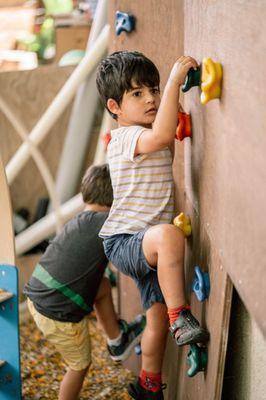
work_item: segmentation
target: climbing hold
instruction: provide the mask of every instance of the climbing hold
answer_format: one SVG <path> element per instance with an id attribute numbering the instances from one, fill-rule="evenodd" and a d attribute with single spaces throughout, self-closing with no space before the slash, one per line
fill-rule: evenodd
<path id="1" fill-rule="evenodd" d="M 189 70 L 184 83 L 182 87 L 182 91 L 185 92 L 186 92 L 194 86 L 199 86 L 201 81 L 201 71 L 199 66 L 195 71 L 194 67 Z"/>
<path id="2" fill-rule="evenodd" d="M 202 90 L 201 97 L 201 103 L 204 104 L 213 99 L 220 98 L 221 94 L 222 69 L 222 64 L 214 62 L 211 58 L 204 58 L 202 63 L 201 90 Z"/>
<path id="3" fill-rule="evenodd" d="M 186 112 L 180 112 L 179 110 L 178 115 L 178 125 L 176 131 L 176 139 L 180 140 L 181 141 L 186 137 L 191 137 L 192 135 L 192 129 L 191 118 L 190 114 L 184 113 Z"/>
<path id="4" fill-rule="evenodd" d="M 108 145 L 111 140 L 111 133 L 109 132 L 107 132 L 103 134 L 102 133 L 101 137 L 103 141 L 104 145 L 104 149 L 106 153 L 107 149 Z"/>
<path id="5" fill-rule="evenodd" d="M 135 27 L 135 17 L 132 15 L 118 11 L 116 13 L 115 27 L 116 33 L 117 36 L 121 34 L 123 31 L 126 32 L 131 32 Z"/>
<path id="6" fill-rule="evenodd" d="M 199 301 L 203 301 L 205 300 L 209 297 L 210 289 L 210 284 L 209 273 L 207 272 L 203 272 L 199 266 L 195 266 L 195 276 L 194 280 L 192 284 L 192 289 L 195 293 Z"/>
<path id="7" fill-rule="evenodd" d="M 142 351 L 140 343 L 138 344 L 134 347 L 135 354 L 139 356 L 140 355 L 142 354 Z"/>
<path id="8" fill-rule="evenodd" d="M 182 212 L 174 219 L 173 223 L 176 227 L 180 228 L 183 232 L 185 237 L 187 237 L 191 235 L 192 231 L 191 222 L 189 217 L 187 216 Z"/>
<path id="9" fill-rule="evenodd" d="M 105 271 L 105 275 L 109 280 L 112 287 L 116 287 L 117 285 L 117 279 L 115 274 L 108 266 Z"/>
<path id="10" fill-rule="evenodd" d="M 207 364 L 208 360 L 207 349 L 204 347 L 200 347 L 196 344 L 192 344 L 191 346 L 190 344 L 190 349 L 187 356 L 187 362 L 189 366 L 189 371 L 188 369 L 187 374 L 190 378 L 191 377 L 195 376 L 198 372 L 203 371 L 206 369 Z"/>

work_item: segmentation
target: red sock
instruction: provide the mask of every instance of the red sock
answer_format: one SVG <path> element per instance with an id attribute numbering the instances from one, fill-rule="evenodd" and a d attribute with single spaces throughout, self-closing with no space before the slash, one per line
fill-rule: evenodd
<path id="1" fill-rule="evenodd" d="M 140 372 L 139 379 L 140 385 L 145 389 L 149 391 L 156 392 L 158 392 L 161 388 L 161 384 L 162 382 L 161 377 L 161 373 L 156 373 L 148 372 L 144 370 L 141 370 Z"/>
<path id="2" fill-rule="evenodd" d="M 168 314 L 170 322 L 170 325 L 172 325 L 176 320 L 179 316 L 180 312 L 185 309 L 190 310 L 190 306 L 186 305 L 183 305 L 177 308 L 172 309 L 168 309 Z"/>

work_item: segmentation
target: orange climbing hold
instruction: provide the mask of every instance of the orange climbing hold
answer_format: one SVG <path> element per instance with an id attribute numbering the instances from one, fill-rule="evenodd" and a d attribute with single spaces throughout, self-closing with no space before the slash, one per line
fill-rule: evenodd
<path id="1" fill-rule="evenodd" d="M 104 145 L 104 148 L 106 152 L 107 150 L 108 145 L 111 140 L 111 133 L 109 132 L 105 132 L 107 133 L 102 134 L 101 137 L 103 141 Z"/>
<path id="2" fill-rule="evenodd" d="M 191 137 L 192 135 L 192 127 L 191 118 L 190 114 L 188 114 L 184 112 L 179 111 L 178 114 L 178 125 L 176 131 L 176 139 L 181 141 L 186 137 Z"/>
<path id="3" fill-rule="evenodd" d="M 187 216 L 182 212 L 174 219 L 173 223 L 174 225 L 182 230 L 185 236 L 185 237 L 189 237 L 191 235 L 192 231 L 191 222 L 189 217 Z"/>

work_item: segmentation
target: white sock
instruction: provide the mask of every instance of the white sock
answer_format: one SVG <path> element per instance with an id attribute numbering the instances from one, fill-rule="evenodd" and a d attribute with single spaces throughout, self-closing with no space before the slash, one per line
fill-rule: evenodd
<path id="1" fill-rule="evenodd" d="M 111 339 L 107 338 L 107 344 L 110 346 L 117 346 L 121 343 L 122 333 L 123 333 L 121 329 L 119 336 L 117 338 L 113 339 Z"/>

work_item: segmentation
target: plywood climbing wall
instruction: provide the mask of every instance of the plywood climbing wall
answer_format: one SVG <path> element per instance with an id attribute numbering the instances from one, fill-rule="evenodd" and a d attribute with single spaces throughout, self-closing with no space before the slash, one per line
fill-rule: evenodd
<path id="1" fill-rule="evenodd" d="M 189 245 L 189 257 L 193 264 L 200 261 L 209 268 L 211 279 L 211 295 L 206 307 L 205 319 L 211 334 L 208 369 L 204 377 L 199 375 L 192 379 L 186 378 L 183 369 L 179 369 L 178 399 L 220 399 L 232 286 L 231 279 L 251 315 L 257 322 L 265 333 L 265 318 L 262 304 L 266 304 L 265 292 L 262 283 L 266 273 L 263 259 L 266 224 L 261 215 L 265 215 L 265 161 L 263 149 L 265 145 L 265 116 L 264 106 L 266 98 L 265 86 L 261 85 L 263 79 L 265 58 L 266 40 L 260 27 L 266 15 L 266 4 L 259 1 L 251 3 L 247 1 L 236 2 L 220 1 L 184 1 L 184 54 L 190 54 L 200 62 L 206 55 L 223 64 L 224 75 L 221 100 L 214 100 L 203 107 L 199 102 L 200 91 L 196 88 L 191 90 L 185 97 L 186 110 L 191 112 L 193 123 L 192 158 L 192 173 L 193 195 L 187 198 L 186 204 L 192 215 L 195 229 L 193 240 Z M 204 313 L 204 306 L 201 311 L 192 296 L 192 304 L 199 312 Z M 254 57 L 258 63 L 254 70 Z M 185 353 L 181 361 L 185 363 Z"/>
<path id="2" fill-rule="evenodd" d="M 12 211 L 11 204 L 8 187 L 7 185 L 5 171 L 2 159 L 0 153 L 0 198 L 1 210 L 0 217 L 1 223 L 0 246 L 0 264 L 8 264 L 15 265 L 15 257 L 14 236 L 12 222 Z"/>
<path id="3" fill-rule="evenodd" d="M 266 226 L 265 219 L 266 204 L 265 173 L 266 120 L 265 116 L 266 86 L 261 83 L 265 81 L 266 40 L 262 27 L 266 16 L 266 5 L 264 1 L 240 1 L 232 2 L 228 0 L 218 1 L 185 1 L 184 10 L 184 23 L 185 35 L 184 50 L 186 54 L 191 54 L 200 62 L 206 55 L 222 63 L 224 71 L 221 101 L 213 101 L 204 106 L 199 103 L 199 94 L 197 89 L 193 89 L 185 98 L 185 104 L 192 114 L 194 130 L 193 141 L 193 178 L 200 205 L 200 215 L 219 254 L 222 262 L 247 308 L 266 335 L 266 322 L 263 307 L 266 303 L 266 294 L 262 284 L 266 276 L 266 271 L 264 258 Z"/>
<path id="4" fill-rule="evenodd" d="M 192 114 L 193 138 L 191 143 L 176 143 L 176 154 L 173 167 L 176 185 L 177 211 L 186 210 L 192 218 L 193 237 L 187 241 L 186 262 L 187 290 L 194 314 L 209 328 L 211 339 L 208 348 L 209 359 L 207 371 L 192 378 L 187 377 L 186 355 L 187 347 L 178 351 L 170 339 L 164 365 L 165 379 L 168 383 L 167 400 L 220 400 L 221 394 L 233 283 L 252 317 L 259 325 L 261 330 L 266 333 L 264 309 L 266 302 L 266 294 L 263 288 L 266 272 L 264 259 L 266 228 L 265 212 L 266 204 L 265 171 L 266 120 L 265 116 L 266 90 L 264 83 L 266 39 L 262 27 L 266 17 L 266 4 L 262 1 L 251 2 L 244 0 L 232 2 L 228 0 L 216 1 L 211 0 L 157 1 L 153 0 L 139 1 L 113 0 L 110 4 L 110 22 L 113 27 L 115 10 L 131 13 L 136 16 L 136 32 L 115 37 L 113 28 L 109 51 L 128 49 L 142 51 L 156 63 L 161 73 L 163 87 L 171 67 L 176 58 L 182 54 L 191 55 L 200 63 L 204 57 L 210 57 L 222 64 L 224 73 L 221 100 L 213 100 L 205 106 L 201 105 L 199 88 L 193 88 L 184 97 L 183 103 L 186 111 Z M 193 269 L 196 264 L 209 271 L 211 282 L 211 293 L 208 301 L 202 304 L 198 302 L 190 290 L 193 274 Z M 132 297 L 136 296 L 134 287 L 121 277 L 121 312 L 126 317 L 131 311 Z M 184 168 L 188 173 L 184 178 Z"/>

